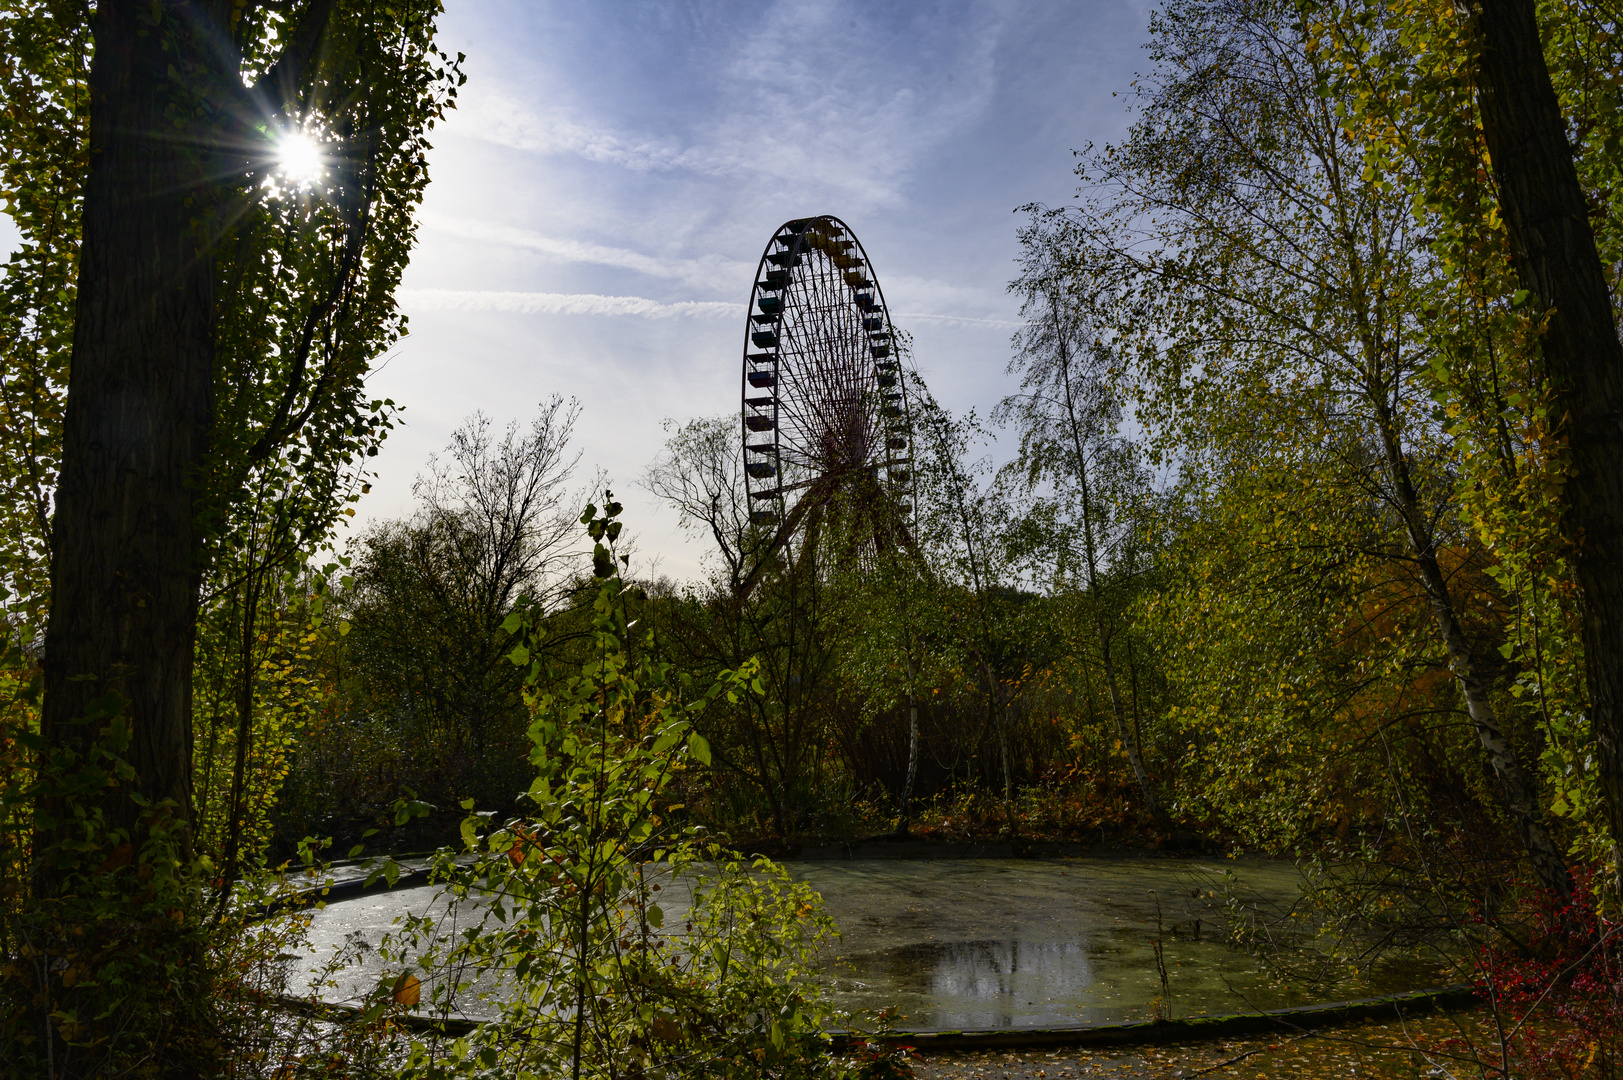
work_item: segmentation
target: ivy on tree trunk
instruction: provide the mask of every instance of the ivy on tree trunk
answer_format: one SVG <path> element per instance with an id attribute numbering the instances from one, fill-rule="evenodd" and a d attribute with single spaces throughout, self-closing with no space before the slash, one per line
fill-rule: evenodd
<path id="1" fill-rule="evenodd" d="M 98 734 L 81 719 L 117 696 L 131 739 L 125 754 L 136 780 L 99 798 L 105 826 L 139 839 L 142 804 L 170 800 L 189 830 L 193 824 L 192 664 L 202 599 L 256 589 L 318 547 L 358 495 L 365 462 L 391 425 L 392 402 L 367 400 L 364 380 L 373 359 L 405 333 L 393 296 L 416 235 L 412 216 L 426 186 L 427 132 L 455 99 L 460 64 L 432 44 L 439 0 L 411 0 L 381 8 L 361 0 L 162 0 L 152 3 L 111 0 L 82 15 L 91 36 L 88 124 L 71 356 L 52 529 L 42 731 L 51 748 L 84 751 Z M 308 185 L 277 173 L 280 139 L 318 139 L 325 170 Z M 70 98 L 76 89 L 36 63 L 40 94 Z M 240 716 L 244 746 L 254 721 L 251 695 Z M 53 171 L 57 162 L 43 157 L 26 165 L 36 173 Z M 66 806 L 50 805 L 46 816 L 63 820 Z M 254 681 L 248 656 L 241 683 Z"/>
<path id="2" fill-rule="evenodd" d="M 188 821 L 191 815 L 191 672 L 201 566 L 194 498 L 213 410 L 215 283 L 209 248 L 216 202 L 207 102 L 185 81 L 223 75 L 206 29 L 214 20 L 204 5 L 164 5 L 156 27 L 147 4 L 103 3 L 95 14 L 91 88 L 90 165 L 85 195 L 74 336 L 52 544 L 52 607 L 46 640 L 44 734 L 55 745 L 82 743 L 95 734 L 76 724 L 91 700 L 113 690 L 123 697 L 132 739 L 126 754 L 147 800 L 172 799 Z M 114 796 L 104 806 L 110 827 L 135 828 L 136 802 Z"/>
<path id="3" fill-rule="evenodd" d="M 1591 726 L 1599 752 L 1601 779 L 1619 872 L 1623 874 L 1623 850 L 1616 846 L 1623 833 L 1623 354 L 1610 295 L 1559 104 L 1545 60 L 1532 0 L 1484 0 L 1471 12 L 1479 38 L 1477 90 L 1482 126 L 1519 279 L 1546 316 L 1540 343 L 1550 379 L 1567 414 L 1566 432 L 1572 460 L 1566 527 L 1576 549 L 1576 577 L 1582 596 L 1582 625 Z"/>

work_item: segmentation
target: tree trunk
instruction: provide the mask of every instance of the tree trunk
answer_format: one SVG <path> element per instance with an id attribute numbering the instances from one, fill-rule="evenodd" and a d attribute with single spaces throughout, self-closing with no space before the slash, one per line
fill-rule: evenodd
<path id="1" fill-rule="evenodd" d="M 1143 762 L 1141 750 L 1126 723 L 1124 706 L 1120 696 L 1118 682 L 1105 628 L 1100 621 L 1095 628 L 1101 639 L 1101 663 L 1105 676 L 1115 725 L 1148 810 L 1158 824 L 1168 824 L 1170 819 Z"/>
<path id="2" fill-rule="evenodd" d="M 908 697 L 909 723 L 909 739 L 908 762 L 902 798 L 902 812 L 903 832 L 910 817 L 910 808 L 915 785 L 918 755 L 918 712 L 916 700 L 910 690 Z"/>
<path id="3" fill-rule="evenodd" d="M 51 747 L 83 749 L 96 734 L 75 723 L 93 699 L 110 692 L 121 694 L 131 738 L 124 756 L 135 769 L 138 792 L 151 800 L 172 799 L 188 828 L 193 820 L 191 683 L 200 572 L 195 481 L 204 454 L 213 403 L 214 265 L 209 253 L 212 165 L 207 115 L 176 71 L 197 79 L 219 64 L 206 27 L 216 24 L 200 4 L 162 4 L 154 26 L 152 5 L 110 1 L 97 5 L 91 73 L 90 165 L 85 196 L 76 317 L 52 545 L 52 607 L 46 642 L 43 731 Z M 109 826 L 136 830 L 139 807 L 124 792 L 104 801 Z"/>
<path id="4" fill-rule="evenodd" d="M 982 663 L 988 685 L 988 709 L 989 717 L 997 733 L 1005 803 L 1008 810 L 1011 827 L 1013 823 L 1012 802 L 1012 777 L 1009 756 L 1005 714 L 1003 708 L 1000 686 L 988 662 L 983 658 Z"/>
<path id="5" fill-rule="evenodd" d="M 1623 875 L 1623 713 L 1623 356 L 1611 301 L 1558 100 L 1548 74 L 1532 0 L 1482 0 L 1474 21 L 1480 36 L 1478 92 L 1482 124 L 1518 276 L 1549 316 L 1541 342 L 1548 373 L 1564 410 L 1572 464 L 1566 529 L 1575 547 L 1591 726 L 1594 733 L 1618 872 Z"/>

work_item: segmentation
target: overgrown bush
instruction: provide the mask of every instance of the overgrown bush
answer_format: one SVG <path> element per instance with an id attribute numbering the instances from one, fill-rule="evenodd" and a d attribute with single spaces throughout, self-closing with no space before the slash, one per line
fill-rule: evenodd
<path id="1" fill-rule="evenodd" d="M 392 1054 L 383 1021 L 337 1026 L 287 1011 L 288 971 L 284 958 L 303 950 L 306 924 L 293 883 L 274 875 L 254 874 L 223 898 L 213 860 L 193 853 L 188 827 L 176 807 L 165 801 L 146 808 L 134 831 L 107 827 L 100 804 L 121 787 L 135 785 L 135 773 L 121 755 L 131 736 L 116 695 L 105 696 L 81 722 L 99 731 L 86 753 L 46 750 L 37 731 L 36 682 L 18 655 L 4 670 L 8 692 L 0 709 L 0 853 L 6 887 L 0 898 L 0 1077 L 202 1076 L 299 1078 L 376 1075 Z"/>
<path id="2" fill-rule="evenodd" d="M 494 1019 L 452 1043 L 419 1038 L 411 1047 L 406 1075 L 426 1078 L 456 1075 L 502 1075 L 778 1077 L 820 1076 L 843 1067 L 827 1054 L 826 1015 L 812 970 L 813 953 L 834 932 L 816 894 L 764 859 L 747 864 L 681 821 L 668 796 L 674 777 L 711 756 L 692 721 L 716 702 L 762 691 L 753 664 L 725 673 L 701 692 L 645 647 L 634 649 L 615 549 L 619 506 L 611 501 L 600 517 L 592 506 L 582 518 L 596 544 L 591 658 L 561 682 L 544 678 L 539 659 L 548 629 L 546 622 L 515 613 L 506 626 L 518 642 L 511 659 L 529 669 L 530 704 L 530 763 L 534 771 L 522 815 L 502 822 L 469 809 L 460 853 L 445 849 L 434 862 L 451 911 L 433 920 L 410 917 L 384 951 L 439 1016 L 452 1016 L 474 1001 Z M 660 894 L 674 886 L 691 890 L 686 918 L 675 919 Z"/>
<path id="3" fill-rule="evenodd" d="M 1569 902 L 1534 889 L 1519 934 L 1496 933 L 1470 951 L 1472 981 L 1484 999 L 1492 1005 L 1499 1022 L 1500 1043 L 1488 1056 L 1502 1063 L 1514 1062 L 1520 1073 L 1532 1080 L 1594 1076 L 1611 1078 L 1623 1073 L 1623 921 L 1602 909 L 1593 872 L 1580 874 L 1574 896 Z"/>

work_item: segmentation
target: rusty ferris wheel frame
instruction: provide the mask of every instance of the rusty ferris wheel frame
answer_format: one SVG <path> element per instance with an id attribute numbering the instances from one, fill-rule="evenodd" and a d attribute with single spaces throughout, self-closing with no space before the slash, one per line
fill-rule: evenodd
<path id="1" fill-rule="evenodd" d="M 887 306 L 864 248 L 845 222 L 828 215 L 790 220 L 776 230 L 761 256 L 752 290 L 744 347 L 741 420 L 750 523 L 758 535 L 757 556 L 740 592 L 747 594 L 765 568 L 787 551 L 791 564 L 802 564 L 830 531 L 839 535 L 844 555 L 865 564 L 912 541 L 913 438 L 909 386 L 913 373 L 903 368 Z"/>

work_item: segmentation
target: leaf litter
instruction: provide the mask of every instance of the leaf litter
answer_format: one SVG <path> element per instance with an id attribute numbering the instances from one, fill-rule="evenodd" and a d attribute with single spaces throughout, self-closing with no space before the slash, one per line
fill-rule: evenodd
<path id="1" fill-rule="evenodd" d="M 930 1054 L 916 1065 L 917 1080 L 1161 1080 L 1262 1080 L 1356 1078 L 1363 1080 L 1412 1080 L 1429 1077 L 1476 1077 L 1488 1070 L 1497 1071 L 1498 1045 L 1490 1012 L 1430 1017 L 1406 1022 L 1381 1022 L 1331 1029 L 1219 1039 L 1159 1046 L 1001 1050 Z"/>

